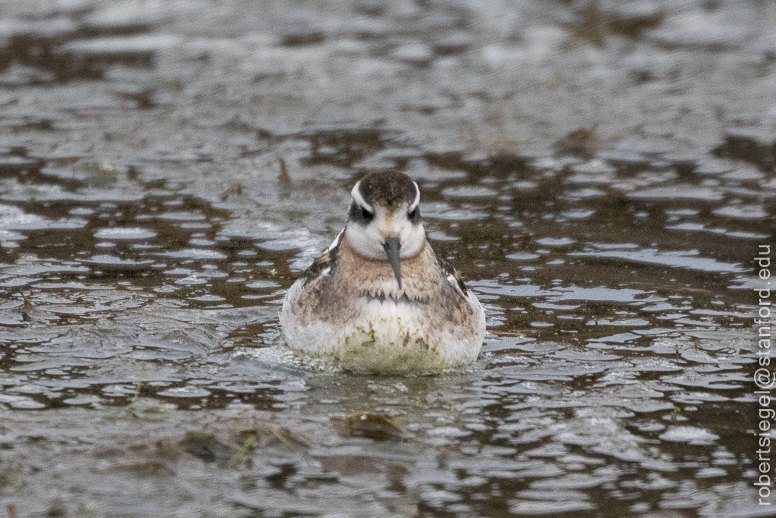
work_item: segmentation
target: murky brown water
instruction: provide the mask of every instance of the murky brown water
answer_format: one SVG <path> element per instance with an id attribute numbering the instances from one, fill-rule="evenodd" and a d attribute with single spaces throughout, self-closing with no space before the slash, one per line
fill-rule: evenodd
<path id="1" fill-rule="evenodd" d="M 465 4 L 342 2 L 258 6 L 238 1 L 169 7 L 156 2 L 10 2 L 0 6 L 0 502 L 8 516 L 661 516 L 772 516 L 757 505 L 755 451 L 753 265 L 758 246 L 773 244 L 776 208 L 776 80 L 775 11 L 767 2 L 733 7 L 719 2 L 690 2 L 674 11 L 658 3 L 587 4 L 530 2 L 482 7 Z M 435 377 L 365 377 L 315 367 L 279 345 L 278 309 L 288 286 L 337 233 L 344 221 L 350 187 L 360 170 L 399 167 L 419 181 L 426 227 L 436 252 L 450 259 L 486 306 L 489 334 L 478 362 L 466 371 Z M 354 432 L 347 417 L 356 412 L 387 414 L 397 426 L 386 433 Z M 290 183 L 278 178 L 281 158 L 287 164 Z"/>

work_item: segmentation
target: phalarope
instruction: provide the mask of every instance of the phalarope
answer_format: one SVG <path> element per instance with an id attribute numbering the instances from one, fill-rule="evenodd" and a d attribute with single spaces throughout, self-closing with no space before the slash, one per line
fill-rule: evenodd
<path id="1" fill-rule="evenodd" d="M 393 373 L 439 370 L 463 365 L 476 359 L 485 335 L 485 316 L 483 308 L 473 292 L 468 290 L 453 267 L 435 255 L 426 238 L 419 210 L 420 192 L 418 185 L 405 174 L 394 171 L 372 172 L 356 183 L 351 192 L 352 201 L 346 225 L 330 246 L 290 288 L 284 299 L 280 320 L 286 343 L 293 349 L 316 355 L 334 357 L 346 368 L 358 371 Z"/>

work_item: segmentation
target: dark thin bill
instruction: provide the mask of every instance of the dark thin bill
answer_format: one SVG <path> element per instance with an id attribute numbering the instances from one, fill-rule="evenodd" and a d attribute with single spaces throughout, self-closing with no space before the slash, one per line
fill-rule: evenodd
<path id="1" fill-rule="evenodd" d="M 400 289 L 402 286 L 401 281 L 400 258 L 400 251 L 401 245 L 398 238 L 392 237 L 394 238 L 387 238 L 383 246 L 387 254 L 388 260 L 392 267 Z"/>

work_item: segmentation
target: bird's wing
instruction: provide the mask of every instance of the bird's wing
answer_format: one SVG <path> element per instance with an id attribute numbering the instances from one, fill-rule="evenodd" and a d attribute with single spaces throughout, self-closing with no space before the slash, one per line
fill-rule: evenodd
<path id="1" fill-rule="evenodd" d="M 447 261 L 437 256 L 436 260 L 442 274 L 454 287 L 457 286 L 466 297 L 469 294 L 463 281 L 455 268 Z"/>
<path id="2" fill-rule="evenodd" d="M 336 265 L 338 257 L 342 233 L 342 231 L 322 255 L 315 259 L 311 265 L 305 271 L 303 275 L 305 279 L 305 284 L 327 273 Z"/>

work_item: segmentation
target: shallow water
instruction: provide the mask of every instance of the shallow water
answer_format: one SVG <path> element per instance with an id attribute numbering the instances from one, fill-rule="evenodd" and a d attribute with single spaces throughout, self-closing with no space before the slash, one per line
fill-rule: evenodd
<path id="1" fill-rule="evenodd" d="M 753 262 L 759 246 L 773 243 L 776 192 L 772 139 L 771 83 L 715 86 L 719 66 L 773 80 L 772 41 L 762 27 L 775 13 L 767 7 L 668 10 L 658 5 L 604 12 L 611 22 L 590 41 L 590 11 L 528 2 L 492 8 L 513 17 L 510 23 L 476 7 L 334 2 L 317 11 L 290 6 L 258 12 L 232 1 L 205 11 L 152 4 L 79 2 L 12 3 L 0 17 L 0 330 L 0 502 L 19 516 L 770 516 L 757 507 L 755 451 Z M 278 343 L 278 311 L 285 291 L 338 232 L 344 220 L 350 188 L 362 169 L 396 166 L 417 179 L 422 191 L 421 210 L 434 251 L 450 260 L 486 306 L 489 333 L 478 362 L 465 371 L 426 377 L 359 377 L 297 357 Z M 678 117 L 672 104 L 629 108 L 634 71 L 675 102 L 724 103 L 730 112 L 714 124 L 691 106 Z M 556 90 L 534 89 L 517 70 L 543 71 L 565 63 L 589 84 L 568 86 L 568 78 L 546 78 Z M 375 434 L 350 429 L 357 412 L 391 416 L 394 424 Z M 710 31 L 681 33 L 683 16 L 706 22 Z M 698 58 L 714 60 L 718 68 L 681 72 Z M 673 60 L 679 79 L 662 70 L 660 56 Z M 610 95 L 611 113 L 594 107 L 599 95 Z M 726 20 L 747 34 L 714 32 Z M 549 64 L 542 55 L 554 48 L 561 64 Z M 519 95 L 528 99 L 522 111 L 510 112 Z M 618 70 L 623 55 L 634 70 Z M 505 90 L 517 76 L 518 92 Z M 604 93 L 595 86 L 608 74 Z"/>

